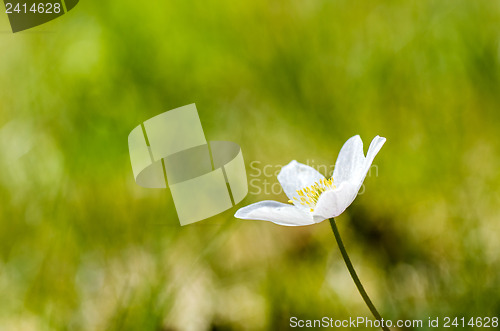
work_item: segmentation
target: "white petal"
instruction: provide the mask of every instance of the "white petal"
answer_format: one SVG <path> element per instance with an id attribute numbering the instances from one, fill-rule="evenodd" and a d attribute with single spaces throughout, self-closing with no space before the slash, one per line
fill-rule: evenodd
<path id="1" fill-rule="evenodd" d="M 376 136 L 372 141 L 370 145 L 367 153 L 367 157 L 364 159 L 364 163 L 361 168 L 362 170 L 351 177 L 350 180 L 353 185 L 357 186 L 357 190 L 358 192 L 370 168 L 375 157 L 378 153 L 385 142 L 387 138 Z"/>
<path id="2" fill-rule="evenodd" d="M 356 184 L 345 180 L 340 186 L 333 190 L 323 192 L 319 198 L 313 213 L 314 221 L 317 223 L 329 218 L 336 217 L 343 213 L 349 205 L 353 202 L 356 197 L 360 187 L 357 187 Z"/>
<path id="3" fill-rule="evenodd" d="M 363 161 L 355 160 L 356 164 L 351 164 L 350 167 L 352 174 L 347 175 L 348 179 L 341 182 L 337 189 L 324 192 L 319 198 L 313 213 L 315 222 L 320 222 L 327 218 L 336 217 L 343 213 L 348 206 L 353 202 L 356 197 L 376 155 L 377 155 L 386 140 L 384 137 L 376 136 L 371 142 L 366 159 L 363 155 Z M 337 169 L 337 163 L 335 169 L 338 173 L 343 173 L 343 169 Z M 361 154 L 362 152 L 362 145 L 361 147 Z"/>
<path id="4" fill-rule="evenodd" d="M 363 151 L 363 143 L 359 135 L 355 135 L 357 136 L 352 137 L 345 142 L 339 154 L 335 164 L 333 175 L 334 185 L 339 186 L 342 182 L 347 181 L 359 174 L 363 170 L 365 163 L 365 159 Z"/>
<path id="5" fill-rule="evenodd" d="M 314 224 L 311 213 L 308 213 L 290 204 L 285 204 L 274 201 L 262 201 L 242 208 L 237 211 L 235 215 L 236 218 L 244 219 L 269 221 L 279 225 L 292 226 L 301 226 Z"/>
<path id="6" fill-rule="evenodd" d="M 294 201 L 294 205 L 302 209 L 307 210 L 307 207 L 303 206 L 298 202 L 292 199 L 296 196 L 298 198 L 297 190 L 300 190 L 313 184 L 324 178 L 318 171 L 311 167 L 293 160 L 287 165 L 283 167 L 277 177 L 285 193 L 289 199 Z"/>
<path id="7" fill-rule="evenodd" d="M 365 167 L 369 168 L 365 171 L 368 171 L 375 157 L 378 153 L 386 141 L 386 138 L 382 137 L 381 137 L 377 135 L 372 141 L 369 147 L 365 161 Z"/>

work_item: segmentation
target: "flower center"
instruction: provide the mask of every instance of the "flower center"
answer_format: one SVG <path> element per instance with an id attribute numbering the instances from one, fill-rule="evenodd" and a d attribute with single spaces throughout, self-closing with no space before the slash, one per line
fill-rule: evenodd
<path id="1" fill-rule="evenodd" d="M 294 200 L 298 202 L 302 205 L 310 208 L 310 211 L 313 212 L 315 206 L 319 198 L 322 193 L 328 190 L 334 189 L 337 187 L 333 183 L 333 178 L 328 179 L 322 179 L 310 186 L 297 191 L 298 197 L 294 197 L 293 200 L 289 200 L 288 202 L 293 204 Z"/>

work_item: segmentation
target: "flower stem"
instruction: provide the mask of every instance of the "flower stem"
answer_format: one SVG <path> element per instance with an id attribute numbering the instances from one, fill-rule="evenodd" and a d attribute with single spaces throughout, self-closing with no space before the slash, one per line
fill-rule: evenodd
<path id="1" fill-rule="evenodd" d="M 376 309 L 365 290 L 357 275 L 344 246 L 334 219 L 333 217 L 329 219 L 331 227 L 342 255 L 346 265 L 357 288 L 363 299 L 375 318 L 381 322 L 383 321 L 382 317 Z M 382 324 L 382 329 L 385 331 L 390 331 L 388 327 Z"/>

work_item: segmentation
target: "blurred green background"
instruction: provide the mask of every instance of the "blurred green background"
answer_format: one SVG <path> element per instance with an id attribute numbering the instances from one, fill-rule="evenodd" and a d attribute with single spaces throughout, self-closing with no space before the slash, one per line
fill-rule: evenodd
<path id="1" fill-rule="evenodd" d="M 339 319 L 370 315 L 347 272 L 327 221 L 310 227 L 288 228 L 266 222 L 234 220 L 235 208 L 206 221 L 180 228 L 169 191 L 142 188 L 135 184 L 128 155 L 127 134 L 141 122 L 164 111 L 195 102 L 208 140 L 232 140 L 242 147 L 249 177 L 254 185 L 277 184 L 275 176 L 260 175 L 249 164 L 283 166 L 293 159 L 324 165 L 333 164 L 344 141 L 359 133 L 367 146 L 376 134 L 387 137 L 387 143 L 374 161 L 378 170 L 365 180 L 365 192 L 336 221 L 360 278 L 384 318 L 393 320 L 435 317 L 480 317 L 500 315 L 500 204 L 498 167 L 500 156 L 500 3 L 493 1 L 263 1 L 125 1 L 113 2 L 82 1 L 72 12 L 37 28 L 12 35 L 6 14 L 0 14 L 0 330 L 287 330 L 290 317 L 317 319 L 327 316 Z M 287 200 L 284 194 L 250 194 L 237 208 L 264 199 Z"/>

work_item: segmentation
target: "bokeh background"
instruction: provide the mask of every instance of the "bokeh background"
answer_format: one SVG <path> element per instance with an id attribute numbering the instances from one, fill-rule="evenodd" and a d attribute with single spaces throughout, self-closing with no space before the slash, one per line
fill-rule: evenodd
<path id="1" fill-rule="evenodd" d="M 495 1 L 336 1 L 329 0 L 295 1 L 138 1 L 126 0 L 117 2 L 83 1 L 67 15 L 34 29 L 12 35 L 6 14 L 0 14 L 0 329 L 8 330 L 287 330 L 291 316 L 306 319 L 370 316 L 343 263 L 327 221 L 310 227 L 288 228 L 266 222 L 235 220 L 235 208 L 203 222 L 180 228 L 169 190 L 144 189 L 134 183 L 128 152 L 127 135 L 135 126 L 156 114 L 195 102 L 208 140 L 231 140 L 242 146 L 249 178 L 255 186 L 239 207 L 264 199 L 287 201 L 285 195 L 264 190 L 264 185 L 276 185 L 275 168 L 294 159 L 319 165 L 332 165 L 344 141 L 359 133 L 367 145 L 376 134 L 387 137 L 387 143 L 375 160 L 376 170 L 365 180 L 365 191 L 337 221 L 345 243 L 361 279 L 383 317 L 390 320 L 500 316 L 500 205 L 498 164 L 500 157 L 500 4 Z M 270 176 L 260 172 L 266 165 L 274 168 Z"/>

